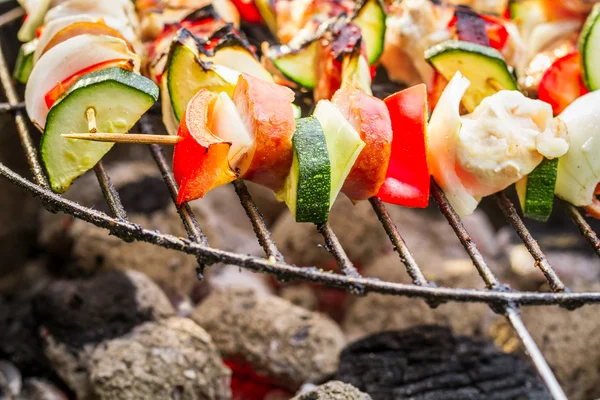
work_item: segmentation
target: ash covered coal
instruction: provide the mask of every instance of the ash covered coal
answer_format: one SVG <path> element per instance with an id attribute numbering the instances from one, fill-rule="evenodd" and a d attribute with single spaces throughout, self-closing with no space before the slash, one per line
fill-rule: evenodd
<path id="1" fill-rule="evenodd" d="M 348 345 L 340 354 L 340 363 L 335 379 L 351 384 L 370 395 L 375 400 L 384 399 L 439 400 L 456 399 L 480 400 L 489 399 L 550 399 L 542 383 L 529 365 L 515 355 L 503 353 L 491 343 L 464 336 L 456 336 L 447 328 L 431 325 L 424 325 L 401 331 L 393 331 L 378 333 Z"/>
<path id="2" fill-rule="evenodd" d="M 296 390 L 305 382 L 318 382 L 336 371 L 338 354 L 344 343 L 344 337 L 338 325 L 325 315 L 308 311 L 278 297 L 266 294 L 260 294 L 250 289 L 234 289 L 216 290 L 197 306 L 191 317 L 210 334 L 224 359 L 231 359 L 252 365 L 257 374 L 270 379 L 275 383 L 285 389 Z"/>
<path id="3" fill-rule="evenodd" d="M 146 275 L 133 271 L 105 271 L 88 280 L 58 280 L 53 282 L 35 297 L 35 314 L 39 323 L 44 344 L 44 353 L 49 360 L 53 369 L 59 376 L 78 397 L 83 399 L 91 397 L 91 387 L 89 381 L 89 358 L 96 347 L 107 340 L 127 334 L 138 325 L 148 321 L 154 321 L 173 315 L 174 311 L 165 294 Z"/>
<path id="4" fill-rule="evenodd" d="M 128 335 L 105 342 L 93 351 L 89 364 L 92 390 L 98 400 L 174 399 L 187 400 L 214 399 L 227 399 L 231 398 L 230 383 L 230 371 L 223 363 L 215 346 L 207 332 L 189 319 L 175 317 L 157 322 L 148 322 L 137 327 Z"/>
<path id="5" fill-rule="evenodd" d="M 367 394 L 348 384 L 338 381 L 332 381 L 319 386 L 318 386 L 313 389 L 303 391 L 291 400 L 371 400 L 371 397 Z"/>

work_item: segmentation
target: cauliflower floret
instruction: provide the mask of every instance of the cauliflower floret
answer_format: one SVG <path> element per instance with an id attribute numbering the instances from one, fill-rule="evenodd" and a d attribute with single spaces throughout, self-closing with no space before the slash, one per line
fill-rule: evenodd
<path id="1" fill-rule="evenodd" d="M 468 191 L 475 197 L 487 196 L 505 188 L 530 173 L 542 161 L 543 157 L 552 159 L 564 155 L 570 146 L 563 124 L 553 118 L 552 108 L 546 103 L 527 98 L 518 91 L 502 91 L 484 99 L 472 114 L 461 117 L 462 126 L 456 140 L 457 172 Z"/>

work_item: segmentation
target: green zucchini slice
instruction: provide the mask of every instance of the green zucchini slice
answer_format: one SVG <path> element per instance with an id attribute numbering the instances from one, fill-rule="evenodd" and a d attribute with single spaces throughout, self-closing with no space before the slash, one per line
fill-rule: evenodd
<path id="1" fill-rule="evenodd" d="M 282 191 L 277 194 L 278 198 L 285 201 L 297 222 L 327 223 L 330 207 L 331 165 L 326 140 L 321 126 L 318 120 L 312 117 L 298 119 L 296 123 L 296 130 L 292 139 L 294 152 L 292 166 Z"/>
<path id="2" fill-rule="evenodd" d="M 363 41 L 365 45 L 369 63 L 371 65 L 375 64 L 379 59 L 383 53 L 386 28 L 386 15 L 384 6 L 382 0 L 363 0 L 359 5 L 351 22 L 360 28 Z"/>
<path id="3" fill-rule="evenodd" d="M 181 119 L 190 100 L 203 88 L 207 89 L 216 93 L 225 92 L 231 96 L 235 87 L 237 80 L 237 73 L 231 75 L 236 75 L 227 78 L 222 75 L 210 63 L 204 62 L 199 58 L 199 54 L 195 46 L 193 38 L 187 36 L 186 31 L 182 31 L 171 47 L 169 56 L 165 70 L 167 82 L 168 97 L 170 98 L 172 108 L 177 121 Z M 222 67 L 221 69 L 229 71 L 229 69 Z"/>
<path id="4" fill-rule="evenodd" d="M 523 214 L 525 217 L 544 222 L 548 220 L 552 212 L 553 206 L 558 167 L 558 158 L 550 160 L 545 159 L 527 176 L 518 181 L 515 186 L 516 188 Z"/>
<path id="5" fill-rule="evenodd" d="M 267 56 L 278 70 L 288 79 L 302 87 L 309 89 L 314 89 L 316 85 L 317 75 L 316 68 L 320 47 L 318 38 L 314 38 L 297 46 L 294 44 L 270 47 L 267 53 Z"/>
<path id="6" fill-rule="evenodd" d="M 592 91 L 600 89 L 600 4 L 596 4 L 589 15 L 582 29 L 579 39 L 579 50 L 582 57 L 582 77 L 585 85 Z"/>
<path id="7" fill-rule="evenodd" d="M 333 205 L 345 181 L 353 166 L 365 145 L 359 134 L 349 122 L 344 117 L 340 111 L 329 100 L 322 100 L 318 102 L 313 115 L 320 121 L 327 143 L 327 147 L 329 152 L 331 165 L 331 183 L 330 204 Z"/>
<path id="8" fill-rule="evenodd" d="M 501 90 L 518 90 L 516 79 L 509 69 L 504 59 L 500 53 L 492 48 L 468 42 L 450 40 L 429 48 L 425 53 L 425 59 L 440 73 L 449 81 L 459 70 L 471 83 L 462 100 L 462 104 L 468 112 L 472 112 L 483 99 Z"/>
<path id="9" fill-rule="evenodd" d="M 24 84 L 27 83 L 30 74 L 33 68 L 33 64 L 34 54 L 38 44 L 38 38 L 31 41 L 26 43 L 25 43 L 20 47 L 17 58 L 15 66 L 13 73 L 13 77 L 20 83 Z"/>
<path id="10" fill-rule="evenodd" d="M 139 119 L 158 99 L 159 91 L 156 85 L 150 80 L 135 73 L 114 67 L 83 75 L 54 105 L 49 111 L 41 144 L 41 156 L 53 190 L 60 193 L 66 191 L 75 179 L 93 167 L 111 148 L 114 144 L 62 138 L 63 133 L 76 133 L 89 131 L 86 115 L 87 108 L 95 109 L 98 132 L 117 133 L 127 133 Z"/>

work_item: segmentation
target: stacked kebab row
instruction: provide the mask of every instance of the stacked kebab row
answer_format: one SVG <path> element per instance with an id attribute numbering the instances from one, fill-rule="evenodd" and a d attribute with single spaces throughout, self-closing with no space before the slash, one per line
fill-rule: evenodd
<path id="1" fill-rule="evenodd" d="M 142 53 L 145 74 L 160 87 L 164 121 L 171 137 L 146 136 L 144 140 L 175 144 L 173 171 L 180 187 L 178 203 L 200 198 L 213 188 L 242 177 L 272 189 L 300 222 L 324 223 L 340 190 L 355 202 L 376 196 L 387 202 L 416 208 L 428 205 L 431 174 L 461 216 L 473 213 L 480 199 L 516 183 L 525 215 L 544 221 L 550 216 L 554 194 L 594 212 L 600 164 L 595 150 L 594 128 L 600 121 L 595 90 L 600 78 L 591 66 L 600 46 L 599 7 L 554 7 L 542 0 L 521 1 L 502 10 L 503 16 L 482 14 L 466 7 L 434 4 L 424 0 L 409 0 L 390 5 L 374 0 L 358 2 L 311 0 L 235 2 L 243 21 L 264 22 L 277 37 L 279 45 L 263 44 L 263 64 L 237 27 L 237 12 L 226 2 L 196 9 L 184 2 L 137 1 L 137 15 L 130 1 L 92 2 L 68 0 L 44 13 L 45 26 L 38 29 L 37 45 L 24 44 L 20 65 L 33 64 L 26 90 L 27 111 L 35 124 L 43 130 L 42 157 L 54 191 L 63 191 L 110 149 L 110 142 L 143 140 L 135 135 L 123 136 L 157 98 L 158 87 L 138 74 Z M 392 78 L 414 85 L 381 101 L 371 94 L 371 80 L 380 59 Z M 312 89 L 316 105 L 310 117 L 300 118 L 293 91 L 287 87 Z M 17 68 L 16 75 L 23 81 L 28 68 Z M 534 90 L 543 101 L 528 98 Z M 45 71 L 59 71 L 48 80 Z M 75 9 L 89 12 L 73 16 Z"/>

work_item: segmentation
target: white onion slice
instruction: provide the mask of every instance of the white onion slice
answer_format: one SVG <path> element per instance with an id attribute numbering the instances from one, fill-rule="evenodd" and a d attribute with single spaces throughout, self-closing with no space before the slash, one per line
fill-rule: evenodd
<path id="1" fill-rule="evenodd" d="M 107 61 L 118 59 L 131 59 L 134 64 L 134 70 L 138 73 L 140 66 L 140 58 L 129 50 L 126 42 L 121 39 L 103 35 L 95 35 L 85 34 L 74 37 L 59 44 L 51 49 L 41 57 L 34 67 L 29 78 L 25 94 L 26 108 L 30 118 L 40 129 L 44 128 L 47 114 L 49 110 L 45 103 L 44 97 L 56 84 L 89 67 Z"/>
<path id="2" fill-rule="evenodd" d="M 246 127 L 235 105 L 229 96 L 224 92 L 219 94 L 218 98 L 214 106 L 212 117 L 212 129 L 213 134 L 221 139 L 232 143 L 228 155 L 229 166 L 234 170 L 242 157 L 254 146 L 255 140 Z"/>
<path id="3" fill-rule="evenodd" d="M 586 206 L 592 203 L 595 189 L 600 180 L 600 91 L 594 91 L 579 98 L 569 105 L 559 116 L 567 128 L 571 144 L 567 153 L 559 159 L 558 172 L 556 187 L 556 195 L 576 206 Z"/>
<path id="4" fill-rule="evenodd" d="M 128 40 L 134 41 L 140 35 L 139 26 L 139 21 L 132 2 L 129 0 L 104 0 L 100 1 L 94 0 L 67 0 L 57 6 L 52 8 L 45 14 L 45 23 L 64 17 L 86 14 L 100 18 L 104 18 L 107 24 L 120 32 Z"/>
<path id="5" fill-rule="evenodd" d="M 470 82 L 458 71 L 445 88 L 432 114 L 428 128 L 428 152 L 427 159 L 430 172 L 443 191 L 456 212 L 462 217 L 471 214 L 476 208 L 480 200 L 469 194 L 456 173 L 456 150 L 454 144 L 462 126 L 459 111 L 461 100 Z"/>
<path id="6" fill-rule="evenodd" d="M 58 33 L 63 29 L 75 23 L 82 22 L 88 22 L 92 23 L 98 21 L 98 18 L 87 14 L 81 15 L 67 16 L 53 20 L 47 23 L 39 39 L 37 47 L 34 54 L 34 64 L 39 59 L 47 45 L 54 37 Z"/>

